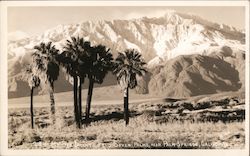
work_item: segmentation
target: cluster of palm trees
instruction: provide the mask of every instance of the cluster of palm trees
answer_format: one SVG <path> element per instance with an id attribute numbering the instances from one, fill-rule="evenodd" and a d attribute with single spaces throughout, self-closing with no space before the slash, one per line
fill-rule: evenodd
<path id="1" fill-rule="evenodd" d="M 146 71 L 144 65 L 146 64 L 142 58 L 140 53 L 133 49 L 129 49 L 122 52 L 114 59 L 110 49 L 101 44 L 93 46 L 89 41 L 85 41 L 83 38 L 77 37 L 71 37 L 66 43 L 61 53 L 51 42 L 45 43 L 41 43 L 34 47 L 34 51 L 32 54 L 32 61 L 25 70 L 24 78 L 28 83 L 31 89 L 30 111 L 31 113 L 31 127 L 34 128 L 33 111 L 33 93 L 34 89 L 40 86 L 41 88 L 49 93 L 51 108 L 50 106 L 51 121 L 53 124 L 56 122 L 55 111 L 54 86 L 54 83 L 57 79 L 59 75 L 60 66 L 64 68 L 67 74 L 73 78 L 74 108 L 74 114 L 76 126 L 80 129 L 82 126 L 82 85 L 84 82 L 85 78 L 88 79 L 89 84 L 86 105 L 85 122 L 87 126 L 90 122 L 90 112 L 93 89 L 95 83 L 101 84 L 108 72 L 113 72 L 116 76 L 119 83 L 124 92 L 124 118 L 126 125 L 129 123 L 129 111 L 128 106 L 129 88 L 132 89 L 137 86 L 137 76 L 142 76 Z"/>

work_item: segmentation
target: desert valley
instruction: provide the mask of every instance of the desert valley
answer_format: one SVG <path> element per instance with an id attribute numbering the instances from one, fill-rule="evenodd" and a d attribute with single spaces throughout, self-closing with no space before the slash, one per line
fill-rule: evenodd
<path id="1" fill-rule="evenodd" d="M 59 25 L 35 36 L 29 36 L 23 32 L 17 32 L 9 33 L 8 42 L 8 147 L 15 149 L 241 149 L 245 147 L 245 45 L 245 32 L 234 27 L 209 21 L 198 16 L 166 10 L 164 15 L 157 17 L 145 17 L 126 20 L 113 20 L 87 21 L 65 25 Z M 64 46 L 71 37 L 80 37 L 94 45 L 102 44 L 109 48 L 115 59 L 119 56 L 119 52 L 123 52 L 127 49 L 137 50 L 146 63 L 144 68 L 148 71 L 142 76 L 136 77 L 137 85 L 134 89 L 129 89 L 129 113 L 130 120 L 127 126 L 124 122 L 124 110 L 123 101 L 124 95 L 115 74 L 110 70 L 101 84 L 95 84 L 93 91 L 91 107 L 89 116 L 90 123 L 85 125 L 85 111 L 82 112 L 82 129 L 77 128 L 75 124 L 74 108 L 73 79 L 61 65 L 59 76 L 54 85 L 56 122 L 52 124 L 50 120 L 50 96 L 39 88 L 34 90 L 33 104 L 34 108 L 34 130 L 30 124 L 30 89 L 28 83 L 21 78 L 25 74 L 23 70 L 32 60 L 32 54 L 35 46 L 43 42 L 52 42 L 61 54 L 64 50 Z M 86 109 L 85 102 L 87 98 L 89 80 L 86 77 L 82 87 L 82 110 Z"/>

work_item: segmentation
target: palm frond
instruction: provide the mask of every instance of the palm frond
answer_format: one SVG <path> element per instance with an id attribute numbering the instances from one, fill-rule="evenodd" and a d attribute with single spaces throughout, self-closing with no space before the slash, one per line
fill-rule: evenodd
<path id="1" fill-rule="evenodd" d="M 48 86 L 53 86 L 53 82 L 58 79 L 57 78 L 59 74 L 59 64 L 58 60 L 60 60 L 59 54 L 59 50 L 53 45 L 52 46 L 52 42 L 45 43 L 41 42 L 40 44 L 35 46 L 34 48 L 34 52 L 32 55 L 33 64 L 34 68 L 34 73 L 35 71 L 36 75 L 39 75 L 39 78 L 45 83 L 49 82 L 50 85 Z"/>
<path id="2" fill-rule="evenodd" d="M 35 88 L 39 86 L 40 84 L 40 79 L 38 75 L 35 75 L 34 70 L 33 72 L 34 68 L 31 64 L 29 64 L 25 66 L 23 71 L 22 73 L 22 77 L 20 78 L 28 83 L 30 88 Z"/>
<path id="3" fill-rule="evenodd" d="M 147 72 L 147 71 L 144 66 L 145 65 L 146 65 L 145 61 L 142 59 L 142 55 L 137 51 L 133 49 L 127 49 L 122 53 L 118 53 L 118 55 L 114 62 L 114 68 L 113 73 L 116 74 L 118 82 L 122 81 L 123 85 L 126 81 L 127 88 L 128 87 L 132 89 L 137 86 L 137 84 L 136 75 L 141 76 Z"/>

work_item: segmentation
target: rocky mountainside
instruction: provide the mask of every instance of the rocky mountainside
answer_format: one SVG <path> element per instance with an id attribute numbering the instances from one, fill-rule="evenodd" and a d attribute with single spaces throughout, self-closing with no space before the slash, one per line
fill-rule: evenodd
<path id="1" fill-rule="evenodd" d="M 164 95 L 170 97 L 186 97 L 205 94 L 210 94 L 223 92 L 232 91 L 244 90 L 245 86 L 244 79 L 245 75 L 244 71 L 245 67 L 245 53 L 239 52 L 232 55 L 219 55 L 216 53 L 211 54 L 206 56 L 197 54 L 189 55 L 185 55 L 179 56 L 168 61 L 161 65 L 154 68 L 153 73 L 149 82 L 148 88 L 150 93 L 160 95 Z"/>
<path id="2" fill-rule="evenodd" d="M 21 32 L 9 34 L 8 52 L 9 97 L 27 96 L 19 92 L 27 85 L 19 80 L 22 67 L 30 61 L 30 55 L 35 45 L 43 41 L 44 42 L 52 41 L 61 51 L 65 42 L 71 36 L 80 36 L 91 41 L 92 44 L 103 44 L 111 48 L 114 55 L 119 51 L 129 48 L 137 49 L 143 56 L 148 63 L 148 67 L 153 73 L 148 83 L 149 92 L 171 96 L 186 96 L 224 91 L 229 90 L 236 90 L 242 87 L 244 83 L 241 73 L 244 73 L 245 34 L 241 31 L 233 27 L 208 21 L 197 16 L 170 11 L 166 11 L 166 14 L 160 17 L 149 18 L 145 17 L 136 19 L 126 20 L 99 21 L 97 22 L 88 21 L 75 24 L 65 25 L 59 25 L 56 27 L 48 30 L 37 36 L 29 36 Z M 72 88 L 63 75 L 57 83 L 58 84 L 57 91 L 65 91 Z M 171 86 L 180 87 L 179 93 L 173 93 L 168 91 Z M 115 79 L 110 74 L 109 82 L 104 82 L 104 84 L 115 84 Z M 206 79 L 205 82 L 199 82 L 201 79 Z M 220 70 L 224 71 L 226 69 L 225 73 L 219 73 Z M 225 81 L 225 85 L 222 85 L 221 81 Z M 192 86 L 186 84 L 187 80 Z M 180 93 L 183 86 L 185 86 L 182 91 L 184 93 Z M 199 85 L 200 90 L 196 90 Z M 211 72 L 207 75 L 206 76 L 206 72 Z M 240 66 L 237 62 L 241 62 Z M 183 72 L 187 74 L 179 74 Z M 211 87 L 206 88 L 207 85 Z M 211 78 L 212 80 L 206 80 Z M 156 80 L 161 79 L 161 81 Z"/>

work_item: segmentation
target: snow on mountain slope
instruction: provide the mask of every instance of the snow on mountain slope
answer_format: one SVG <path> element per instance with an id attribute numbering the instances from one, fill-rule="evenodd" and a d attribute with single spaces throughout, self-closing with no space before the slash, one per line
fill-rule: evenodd
<path id="1" fill-rule="evenodd" d="M 17 76 L 25 63 L 26 65 L 30 60 L 30 53 L 33 51 L 33 47 L 41 42 L 45 42 L 52 41 L 61 52 L 66 40 L 73 36 L 79 36 L 91 41 L 92 44 L 103 44 L 110 48 L 114 55 L 119 52 L 129 48 L 137 49 L 142 55 L 148 63 L 148 68 L 152 69 L 173 59 L 177 58 L 182 55 L 190 55 L 194 54 L 209 55 L 213 53 L 223 53 L 223 48 L 228 47 L 235 53 L 245 51 L 245 34 L 241 31 L 229 26 L 208 21 L 197 16 L 175 12 L 176 11 L 166 11 L 166 14 L 160 17 L 146 17 L 128 20 L 117 20 L 107 21 L 103 20 L 95 22 L 91 21 L 87 21 L 74 24 L 64 25 L 59 25 L 46 31 L 40 35 L 36 36 L 28 37 L 24 35 L 16 35 L 19 36 L 25 36 L 20 39 L 13 40 L 13 34 L 9 36 L 8 50 L 9 66 L 9 87 L 13 89 L 13 86 L 17 86 Z M 239 67 L 239 71 L 245 69 Z"/>
<path id="2" fill-rule="evenodd" d="M 162 17 L 149 18 L 145 17 L 140 19 L 126 20 L 101 21 L 95 22 L 89 21 L 76 24 L 66 25 L 60 25 L 45 32 L 41 35 L 30 38 L 25 42 L 17 40 L 16 42 L 10 42 L 9 45 L 9 52 L 19 53 L 10 47 L 23 47 L 23 45 L 33 45 L 42 41 L 46 42 L 51 41 L 57 43 L 57 48 L 61 49 L 65 40 L 72 36 L 82 36 L 96 44 L 101 43 L 107 45 L 114 51 L 121 51 L 126 48 L 130 48 L 131 44 L 127 43 L 132 43 L 134 48 L 138 48 L 143 54 L 146 60 L 151 60 L 155 56 L 162 57 L 160 58 L 169 59 L 184 54 L 188 51 L 194 50 L 199 52 L 212 46 L 217 45 L 219 46 L 231 44 L 241 47 L 244 43 L 244 34 L 232 27 L 231 26 L 221 25 L 207 21 L 196 16 L 179 13 L 173 11 L 169 11 Z M 26 46 L 25 49 L 31 49 L 33 46 Z M 188 50 L 184 50 L 187 46 Z M 8 40 L 12 41 L 12 39 Z"/>

